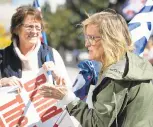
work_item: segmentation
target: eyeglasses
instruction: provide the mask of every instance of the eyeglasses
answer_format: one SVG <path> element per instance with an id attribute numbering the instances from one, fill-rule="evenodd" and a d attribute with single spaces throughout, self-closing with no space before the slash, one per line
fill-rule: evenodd
<path id="1" fill-rule="evenodd" d="M 31 31 L 35 28 L 37 32 L 41 32 L 42 29 L 41 26 L 37 25 L 24 24 L 21 25 L 28 31 Z"/>
<path id="2" fill-rule="evenodd" d="M 86 42 L 87 40 L 90 45 L 95 45 L 97 41 L 100 41 L 98 40 L 102 38 L 99 36 L 86 35 L 84 35 L 85 39 Z"/>

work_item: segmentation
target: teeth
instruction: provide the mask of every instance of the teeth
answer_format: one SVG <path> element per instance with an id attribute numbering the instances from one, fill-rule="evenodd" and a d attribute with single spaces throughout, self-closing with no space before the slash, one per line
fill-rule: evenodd
<path id="1" fill-rule="evenodd" d="M 39 37 L 37 36 L 33 36 L 29 35 L 27 36 L 32 38 L 35 37 Z"/>

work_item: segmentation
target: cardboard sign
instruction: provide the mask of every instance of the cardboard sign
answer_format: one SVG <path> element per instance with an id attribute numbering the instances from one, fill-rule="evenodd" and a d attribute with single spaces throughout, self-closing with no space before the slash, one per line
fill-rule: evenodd
<path id="1" fill-rule="evenodd" d="M 44 73 L 40 68 L 40 72 L 35 75 L 34 73 L 30 72 L 23 76 L 22 82 L 21 91 L 19 94 L 11 87 L 6 90 L 7 88 L 3 87 L 1 88 L 0 89 L 0 97 L 1 95 L 0 104 L 0 127 L 18 127 L 16 126 L 25 127 L 52 127 L 55 125 L 59 118 L 61 119 L 58 123 L 65 127 L 74 127 L 73 123 L 69 115 L 70 114 L 66 114 L 62 120 L 60 117 L 63 111 L 64 107 L 58 107 L 58 101 L 54 99 L 48 98 L 43 98 L 39 93 L 39 89 L 42 85 L 44 83 L 48 80 L 47 79 L 46 73 Z M 4 88 L 6 92 L 4 92 Z"/>

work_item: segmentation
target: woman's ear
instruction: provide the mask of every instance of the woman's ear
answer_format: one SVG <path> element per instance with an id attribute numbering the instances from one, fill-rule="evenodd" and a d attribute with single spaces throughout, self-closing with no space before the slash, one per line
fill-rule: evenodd
<path id="1" fill-rule="evenodd" d="M 15 35 L 19 35 L 19 29 L 21 28 L 16 28 L 15 30 L 14 28 L 14 33 Z"/>

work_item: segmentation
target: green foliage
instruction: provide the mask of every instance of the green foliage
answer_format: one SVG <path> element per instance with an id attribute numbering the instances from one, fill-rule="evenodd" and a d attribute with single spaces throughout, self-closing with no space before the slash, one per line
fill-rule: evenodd
<path id="1" fill-rule="evenodd" d="M 92 0 L 90 1 L 98 7 L 101 8 L 105 8 L 109 6 L 109 0 Z"/>
<path id="2" fill-rule="evenodd" d="M 72 49 L 77 48 L 81 49 L 84 48 L 84 40 L 82 34 L 82 29 L 80 23 L 87 17 L 85 13 L 93 13 L 103 9 L 104 7 L 105 9 L 108 5 L 108 1 L 106 0 L 67 0 L 67 2 L 65 5 L 61 6 L 58 7 L 56 12 L 55 13 L 51 13 L 51 8 L 48 3 L 45 3 L 44 7 L 42 9 L 43 17 L 46 23 L 46 29 L 47 37 L 49 45 L 50 45 L 56 48 L 60 48 L 60 46 L 63 46 L 65 48 Z"/>
<path id="3" fill-rule="evenodd" d="M 10 36 L 6 31 L 3 25 L 1 23 L 0 26 L 0 49 L 2 49 L 10 45 L 11 43 Z"/>

